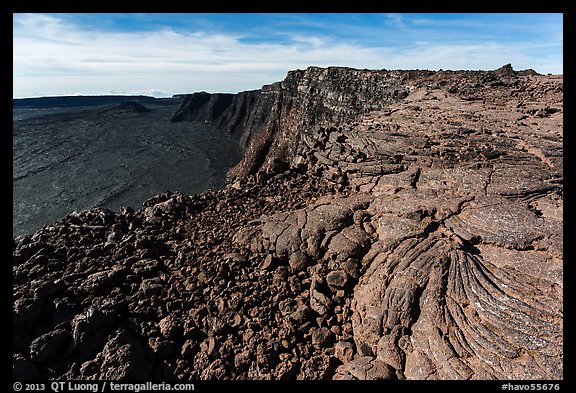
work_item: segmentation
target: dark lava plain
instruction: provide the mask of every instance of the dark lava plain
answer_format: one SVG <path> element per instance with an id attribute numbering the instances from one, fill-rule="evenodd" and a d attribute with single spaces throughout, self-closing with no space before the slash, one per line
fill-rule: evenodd
<path id="1" fill-rule="evenodd" d="M 101 207 L 118 210 L 122 205 L 140 209 L 142 201 L 168 190 L 176 190 L 192 194 L 224 186 L 227 169 L 242 157 L 237 142 L 230 140 L 209 125 L 196 122 L 170 123 L 170 118 L 178 107 L 180 100 L 168 99 L 151 104 L 147 102 L 142 105 L 150 112 L 139 112 L 136 106 L 124 105 L 14 109 L 13 114 L 13 236 L 33 232 L 42 226 L 62 218 L 73 211 Z"/>

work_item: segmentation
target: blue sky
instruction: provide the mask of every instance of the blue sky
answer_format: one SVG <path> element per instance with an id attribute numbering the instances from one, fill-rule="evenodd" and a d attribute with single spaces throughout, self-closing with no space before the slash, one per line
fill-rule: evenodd
<path id="1" fill-rule="evenodd" d="M 106 14 L 88 13 L 84 14 L 13 14 L 13 98 L 58 95 L 91 94 L 145 94 L 161 97 L 198 91 L 219 92 L 235 92 L 259 88 L 263 85 L 282 80 L 290 69 L 303 69 L 309 66 L 342 66 L 376 69 L 494 69 L 511 62 L 515 69 L 532 68 L 541 73 L 563 74 L 563 14 L 382 14 Z"/>

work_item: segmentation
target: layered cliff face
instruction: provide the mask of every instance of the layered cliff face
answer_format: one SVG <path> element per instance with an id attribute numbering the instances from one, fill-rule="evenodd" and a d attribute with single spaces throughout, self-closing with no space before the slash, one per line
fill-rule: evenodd
<path id="1" fill-rule="evenodd" d="M 284 81 L 266 86 L 261 91 L 245 92 L 235 95 L 196 93 L 186 97 L 177 113 L 173 116 L 172 121 L 191 120 L 209 122 L 230 135 L 235 135 L 247 149 L 245 159 L 229 173 L 231 178 L 242 178 L 255 173 L 259 170 L 271 169 L 280 162 L 286 164 L 302 160 L 296 152 L 301 137 L 309 134 L 320 127 L 352 121 L 360 115 L 382 108 L 407 96 L 411 87 L 404 83 L 409 77 L 409 72 L 397 71 L 374 71 L 337 67 L 324 68 L 310 67 L 305 70 L 290 71 Z"/>
<path id="2" fill-rule="evenodd" d="M 247 150 L 241 163 L 231 171 L 227 188 L 194 196 L 169 193 L 148 200 L 141 211 L 123 210 L 118 214 L 102 209 L 75 214 L 34 234 L 14 240 L 14 375 L 78 378 L 325 379 L 563 379 L 563 121 L 563 77 L 546 76 L 505 66 L 495 71 L 378 71 L 315 67 L 289 73 L 283 82 L 237 95 L 188 95 L 173 120 L 207 121 L 243 142 Z"/>

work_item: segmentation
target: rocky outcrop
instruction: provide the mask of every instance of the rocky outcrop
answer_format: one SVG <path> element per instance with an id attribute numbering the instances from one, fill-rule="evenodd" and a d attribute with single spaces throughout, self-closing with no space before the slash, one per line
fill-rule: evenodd
<path id="1" fill-rule="evenodd" d="M 123 209 L 117 213 L 101 209 L 74 213 L 63 220 L 13 241 L 14 346 L 13 369 L 15 378 L 120 379 L 563 379 L 563 77 L 546 76 L 505 66 L 495 71 L 375 71 L 334 68 L 290 72 L 286 80 L 260 91 L 233 96 L 189 95 L 177 115 L 193 120 L 217 122 L 221 129 L 237 123 L 234 133 L 249 143 L 243 161 L 231 172 L 229 185 L 223 190 L 189 196 L 170 192 L 145 201 L 141 210 Z M 241 116 L 241 100 L 254 109 Z"/>
<path id="2" fill-rule="evenodd" d="M 135 101 L 123 101 L 116 105 L 110 108 L 105 109 L 100 112 L 102 114 L 112 115 L 119 114 L 144 113 L 150 112 L 150 109 L 139 103 Z"/>
<path id="3" fill-rule="evenodd" d="M 131 101 L 122 101 L 117 107 L 118 110 L 123 110 L 131 112 L 142 113 L 146 113 L 151 111 L 143 105 L 137 102 Z"/>

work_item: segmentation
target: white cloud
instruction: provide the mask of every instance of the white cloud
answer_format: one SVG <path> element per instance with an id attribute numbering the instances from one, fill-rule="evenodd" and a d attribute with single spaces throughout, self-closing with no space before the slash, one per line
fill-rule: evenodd
<path id="1" fill-rule="evenodd" d="M 85 30 L 53 16 L 32 14 L 28 15 L 14 15 L 13 64 L 14 97 L 73 94 L 100 94 L 113 91 L 119 94 L 159 94 L 163 96 L 204 90 L 211 92 L 233 92 L 254 89 L 284 78 L 288 70 L 307 67 L 311 65 L 323 66 L 336 65 L 363 68 L 412 69 L 416 68 L 435 69 L 493 69 L 511 62 L 515 68 L 533 68 L 540 72 L 562 73 L 562 64 L 544 56 L 536 59 L 529 57 L 524 49 L 488 43 L 480 45 L 432 45 L 416 44 L 409 48 L 365 47 L 318 36 L 290 36 L 284 43 L 246 43 L 241 35 L 180 32 L 168 29 L 150 32 L 118 32 Z M 395 16 L 391 20 L 397 23 L 403 22 Z"/>

